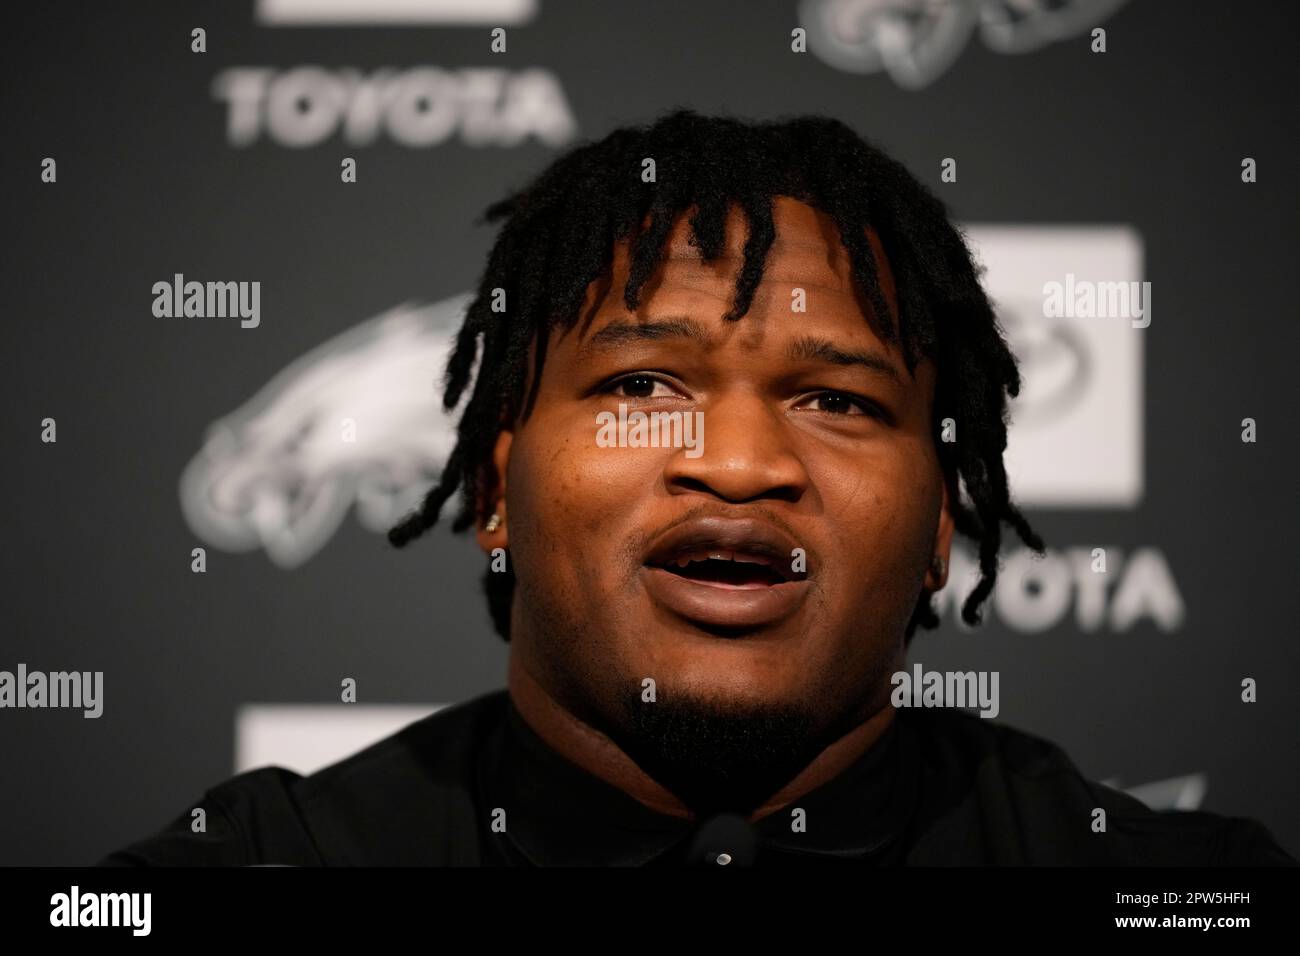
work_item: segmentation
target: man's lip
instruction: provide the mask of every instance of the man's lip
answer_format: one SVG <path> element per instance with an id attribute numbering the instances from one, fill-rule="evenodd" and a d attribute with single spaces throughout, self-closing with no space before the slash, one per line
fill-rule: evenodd
<path id="1" fill-rule="evenodd" d="M 653 542 L 644 559 L 642 579 L 652 600 L 685 619 L 704 626 L 734 629 L 755 628 L 774 624 L 793 613 L 802 603 L 811 585 L 804 573 L 791 570 L 797 545 L 782 531 L 765 522 L 751 518 L 725 518 L 713 516 L 693 519 L 673 527 Z M 775 584 L 735 585 L 694 579 L 673 573 L 663 567 L 682 555 L 712 552 L 728 555 L 743 562 L 759 562 L 775 570 L 784 580 Z"/>
<path id="2" fill-rule="evenodd" d="M 643 559 L 646 566 L 664 566 L 685 555 L 706 555 L 710 552 L 722 554 L 733 560 L 765 564 L 788 581 L 804 577 L 803 572 L 795 573 L 792 569 L 796 545 L 784 532 L 765 522 L 752 518 L 729 518 L 707 516 L 692 519 L 675 526 L 655 539 Z"/>
<path id="3" fill-rule="evenodd" d="M 801 605 L 811 585 L 808 580 L 788 581 L 772 585 L 752 587 L 736 587 L 699 581 L 674 574 L 661 568 L 646 565 L 641 570 L 642 579 L 649 594 L 655 602 L 687 620 L 700 625 L 733 629 L 757 628 L 774 624 L 789 616 Z"/>

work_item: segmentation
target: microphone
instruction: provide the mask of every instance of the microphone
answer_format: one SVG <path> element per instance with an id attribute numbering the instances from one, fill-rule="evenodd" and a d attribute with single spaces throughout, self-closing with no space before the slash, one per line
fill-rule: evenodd
<path id="1" fill-rule="evenodd" d="M 757 853 L 757 838 L 753 828 L 746 819 L 735 813 L 721 813 L 708 818 L 698 828 L 687 855 L 685 866 L 734 866 L 749 867 L 755 864 Z"/>

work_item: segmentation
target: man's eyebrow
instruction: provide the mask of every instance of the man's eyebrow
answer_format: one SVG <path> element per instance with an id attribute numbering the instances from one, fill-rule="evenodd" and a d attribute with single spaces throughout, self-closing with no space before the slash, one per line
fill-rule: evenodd
<path id="1" fill-rule="evenodd" d="M 582 351 L 609 348 L 632 341 L 657 340 L 672 338 L 690 339 L 699 342 L 704 347 L 711 347 L 713 343 L 712 337 L 702 323 L 688 316 L 670 316 L 642 322 L 622 320 L 612 323 L 595 332 L 581 347 Z"/>
<path id="2" fill-rule="evenodd" d="M 788 350 L 788 355 L 791 360 L 815 360 L 843 366 L 857 366 L 886 375 L 901 385 L 902 379 L 894 365 L 885 357 L 877 352 L 865 351 L 846 351 L 828 340 L 814 336 L 806 335 L 792 342 Z"/>

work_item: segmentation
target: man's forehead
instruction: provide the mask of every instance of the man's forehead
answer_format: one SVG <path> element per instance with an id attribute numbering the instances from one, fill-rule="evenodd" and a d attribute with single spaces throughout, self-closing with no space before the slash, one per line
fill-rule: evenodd
<path id="1" fill-rule="evenodd" d="M 831 292 L 838 295 L 849 295 L 852 291 L 851 259 L 843 248 L 837 250 L 822 243 L 776 240 L 770 248 L 764 261 L 760 284 L 776 284 Z M 733 285 L 743 262 L 743 249 L 726 250 L 712 262 L 705 262 L 700 249 L 683 243 L 666 247 L 663 263 L 659 266 L 662 281 L 668 284 L 691 283 L 700 278 L 708 278 Z"/>
<path id="2" fill-rule="evenodd" d="M 760 284 L 803 288 L 810 299 L 828 293 L 836 297 L 854 297 L 862 310 L 871 309 L 853 282 L 851 258 L 833 219 L 825 212 L 789 196 L 775 196 L 770 203 L 775 236 L 764 261 Z M 651 297 L 660 288 L 691 288 L 702 293 L 716 287 L 717 293 L 729 299 L 740 269 L 749 232 L 748 221 L 740 205 L 732 203 L 726 216 L 724 245 L 717 259 L 705 262 L 701 249 L 692 243 L 690 220 L 696 210 L 691 206 L 677 217 L 666 240 L 663 260 L 657 264 L 653 278 L 647 284 L 643 298 Z M 892 273 L 877 235 L 868 226 L 865 231 L 875 256 L 878 277 L 887 303 L 897 313 Z M 625 240 L 616 246 L 612 270 L 613 286 L 604 288 L 605 293 L 622 287 L 630 267 L 630 243 Z M 621 311 L 621 295 L 605 301 L 605 307 Z M 596 305 L 589 296 L 588 306 Z M 586 314 L 594 319 L 594 311 Z"/>

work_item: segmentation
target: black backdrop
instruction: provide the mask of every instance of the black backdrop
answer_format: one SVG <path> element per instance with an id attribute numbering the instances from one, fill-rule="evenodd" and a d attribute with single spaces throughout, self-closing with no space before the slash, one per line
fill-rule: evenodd
<path id="1" fill-rule="evenodd" d="M 1087 21 L 1020 53 L 1003 51 L 992 28 L 911 33 L 917 56 L 872 71 L 869 55 L 812 35 L 807 55 L 791 52 L 791 29 L 891 3 L 501 2 L 484 23 L 271 25 L 258 10 L 313 8 L 313 3 L 244 3 L 47 3 L 8 11 L 4 32 L 4 320 L 0 328 L 6 469 L 0 669 L 103 671 L 104 714 L 93 721 L 72 710 L 0 709 L 0 864 L 84 863 L 160 825 L 233 770 L 236 710 L 249 702 L 338 703 L 341 678 L 356 678 L 360 705 L 452 703 L 503 684 L 505 647 L 491 634 L 478 588 L 481 558 L 471 543 L 440 531 L 409 552 L 394 552 L 349 509 L 340 521 L 306 521 L 322 538 L 277 561 L 264 546 L 243 550 L 186 513 L 179 488 L 208 431 L 304 354 L 402 303 L 444 303 L 476 282 L 492 235 L 474 217 L 564 146 L 679 105 L 763 118 L 810 111 L 837 116 L 891 151 L 936 188 L 966 224 L 1122 225 L 1141 238 L 1142 274 L 1157 295 L 1135 379 L 1141 490 L 1126 502 L 1027 504 L 1052 547 L 1148 555 L 1156 612 L 1120 626 L 1110 604 L 1095 619 L 1077 593 L 1044 623 L 1016 610 L 1038 592 L 1010 593 L 981 633 L 946 626 L 915 641 L 911 658 L 930 668 L 1000 670 L 1001 720 L 1061 742 L 1088 774 L 1129 786 L 1167 782 L 1154 801 L 1261 818 L 1292 852 L 1300 851 L 1300 708 L 1292 573 L 1294 430 L 1296 179 L 1294 5 L 1268 1 L 1100 3 L 1091 18 L 1106 29 L 1107 52 L 1092 53 Z M 173 277 L 261 282 L 261 324 L 243 329 L 236 318 L 156 318 L 151 287 Z M 301 83 L 313 99 L 298 118 L 234 118 L 223 85 L 242 67 L 265 68 L 275 97 Z M 426 83 L 432 125 L 404 124 L 397 99 Z M 366 106 L 383 68 L 399 78 L 386 108 Z M 394 454 L 399 428 L 375 454 L 395 472 L 421 458 Z M 438 370 L 426 357 L 415 362 L 431 408 Z M 327 134 L 312 146 L 290 142 L 319 118 Z M 358 159 L 358 182 L 340 183 L 342 157 Z M 507 52 L 491 52 L 491 26 L 506 26 Z M 940 182 L 942 158 L 958 159 L 958 182 Z M 1013 4 L 951 2 L 993 16 Z M 1242 158 L 1258 160 L 1258 183 L 1242 183 Z M 1258 441 L 1240 441 L 1244 417 L 1257 419 Z M 344 103 L 352 119 L 331 126 L 329 105 Z M 1258 680 L 1258 702 L 1240 700 L 1245 677 Z M 57 160 L 57 182 L 41 182 L 43 158 Z M 206 53 L 191 51 L 192 28 L 206 29 Z M 207 572 L 192 572 L 193 548 L 207 549 Z M 350 506 L 356 489 L 336 480 L 330 489 Z M 40 440 L 45 417 L 57 421 L 57 442 Z"/>

